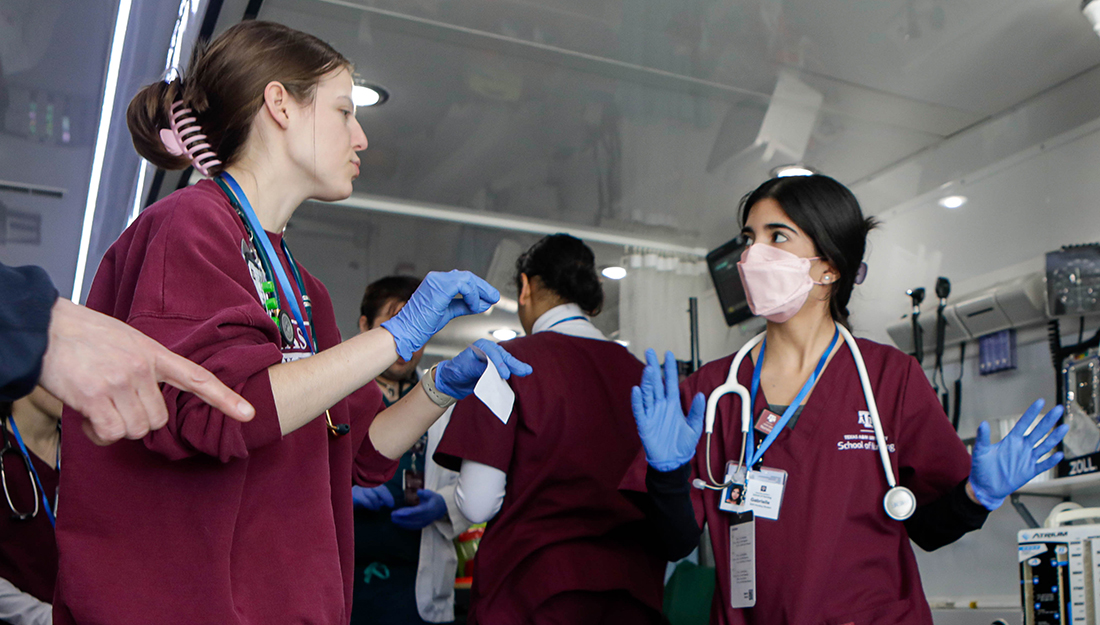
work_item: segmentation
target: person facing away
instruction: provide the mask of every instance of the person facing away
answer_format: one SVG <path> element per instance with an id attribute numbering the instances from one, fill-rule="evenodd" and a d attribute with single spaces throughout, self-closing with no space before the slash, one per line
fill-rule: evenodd
<path id="1" fill-rule="evenodd" d="M 434 458 L 443 466 L 461 471 L 455 496 L 464 515 L 474 522 L 489 521 L 475 559 L 469 623 L 569 623 L 578 624 L 661 623 L 663 577 L 667 560 L 681 558 L 697 545 L 698 531 L 673 545 L 663 539 L 673 534 L 661 521 L 671 515 L 663 507 L 667 484 L 680 489 L 686 471 L 670 476 L 647 470 L 630 407 L 630 390 L 644 366 L 622 346 L 606 338 L 589 320 L 602 308 L 603 294 L 592 251 L 580 240 L 561 233 L 542 238 L 517 260 L 515 279 L 519 296 L 518 314 L 527 336 L 505 343 L 509 351 L 533 366 L 532 376 L 510 381 L 516 396 L 514 411 L 505 421 L 476 400 L 459 402 Z M 693 523 L 690 503 L 681 506 L 678 514 Z"/>

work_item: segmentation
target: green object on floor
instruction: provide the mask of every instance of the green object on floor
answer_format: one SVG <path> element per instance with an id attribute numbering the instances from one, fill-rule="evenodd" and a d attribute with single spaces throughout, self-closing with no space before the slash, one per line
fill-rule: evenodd
<path id="1" fill-rule="evenodd" d="M 711 604 L 716 581 L 715 569 L 710 567 L 701 567 L 689 561 L 684 561 L 677 565 L 665 588 L 664 601 L 664 613 L 671 625 L 706 625 L 710 620 Z"/>

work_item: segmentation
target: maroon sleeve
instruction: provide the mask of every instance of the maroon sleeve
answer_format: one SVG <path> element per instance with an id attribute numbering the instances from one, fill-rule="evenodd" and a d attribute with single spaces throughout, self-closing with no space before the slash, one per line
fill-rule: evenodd
<path id="1" fill-rule="evenodd" d="M 247 457 L 250 450 L 281 439 L 281 430 L 267 372 L 268 367 L 281 362 L 281 352 L 276 346 L 250 330 L 248 323 L 235 318 L 231 311 L 224 312 L 200 324 L 184 321 L 144 316 L 133 318 L 130 322 L 135 328 L 157 339 L 173 351 L 203 366 L 254 406 L 257 415 L 250 421 L 242 423 L 228 417 L 191 393 L 186 393 L 167 385 L 163 387 L 169 419 L 166 427 L 152 432 L 144 438 L 147 447 L 172 459 L 181 459 L 198 453 L 217 457 L 222 461 Z"/>
<path id="2" fill-rule="evenodd" d="M 374 420 L 385 408 L 381 391 L 373 381 L 350 395 L 346 400 L 350 414 L 352 427 L 353 447 L 356 451 L 353 466 L 353 482 L 358 486 L 372 487 L 385 483 L 393 477 L 399 464 L 399 460 L 389 459 L 376 450 L 369 437 L 369 429 Z"/>
<path id="3" fill-rule="evenodd" d="M 89 307 L 120 318 L 180 355 L 207 368 L 224 383 L 253 404 L 257 415 L 246 424 L 233 420 L 191 394 L 163 385 L 169 419 L 167 426 L 144 437 L 148 448 L 175 460 L 203 453 L 224 460 L 247 457 L 251 450 L 281 439 L 281 431 L 266 369 L 282 360 L 277 329 L 262 307 L 240 248 L 245 232 L 227 204 L 223 206 L 201 188 L 178 192 L 176 202 L 166 203 L 128 230 L 104 257 L 88 299 Z"/>
<path id="4" fill-rule="evenodd" d="M 970 474 L 970 455 L 944 413 L 941 405 L 923 371 L 914 359 L 904 356 L 908 366 L 902 380 L 902 388 L 898 394 L 898 405 L 894 409 L 900 417 L 897 426 L 897 472 L 901 484 L 913 491 L 922 506 L 945 495 Z"/>
<path id="5" fill-rule="evenodd" d="M 474 394 L 456 404 L 449 423 L 433 457 L 434 462 L 445 468 L 455 471 L 460 471 L 462 460 L 470 460 L 491 466 L 507 473 L 511 464 L 517 425 L 522 413 L 522 400 L 518 393 L 515 407 L 507 424 L 502 423 Z"/>

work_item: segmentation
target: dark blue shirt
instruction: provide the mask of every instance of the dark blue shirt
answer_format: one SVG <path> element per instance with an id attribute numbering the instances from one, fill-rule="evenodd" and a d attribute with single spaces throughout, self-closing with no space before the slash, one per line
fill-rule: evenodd
<path id="1" fill-rule="evenodd" d="M 13 268 L 0 263 L 0 401 L 12 401 L 30 393 L 38 381 L 41 371 L 43 357 L 47 346 L 50 311 L 58 296 L 58 292 L 43 269 L 33 266 Z"/>

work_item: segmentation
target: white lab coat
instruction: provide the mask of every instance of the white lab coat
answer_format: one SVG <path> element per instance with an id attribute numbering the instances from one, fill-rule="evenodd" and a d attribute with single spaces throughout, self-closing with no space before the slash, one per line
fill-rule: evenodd
<path id="1" fill-rule="evenodd" d="M 422 619 L 431 622 L 448 622 L 454 620 L 454 586 L 457 564 L 457 555 L 453 539 L 470 527 L 471 523 L 461 512 L 455 500 L 455 491 L 459 474 L 444 468 L 432 461 L 433 456 L 451 416 L 453 407 L 447 410 L 428 431 L 425 470 L 425 488 L 441 495 L 446 502 L 448 514 L 422 530 L 415 593 L 418 611 Z"/>

